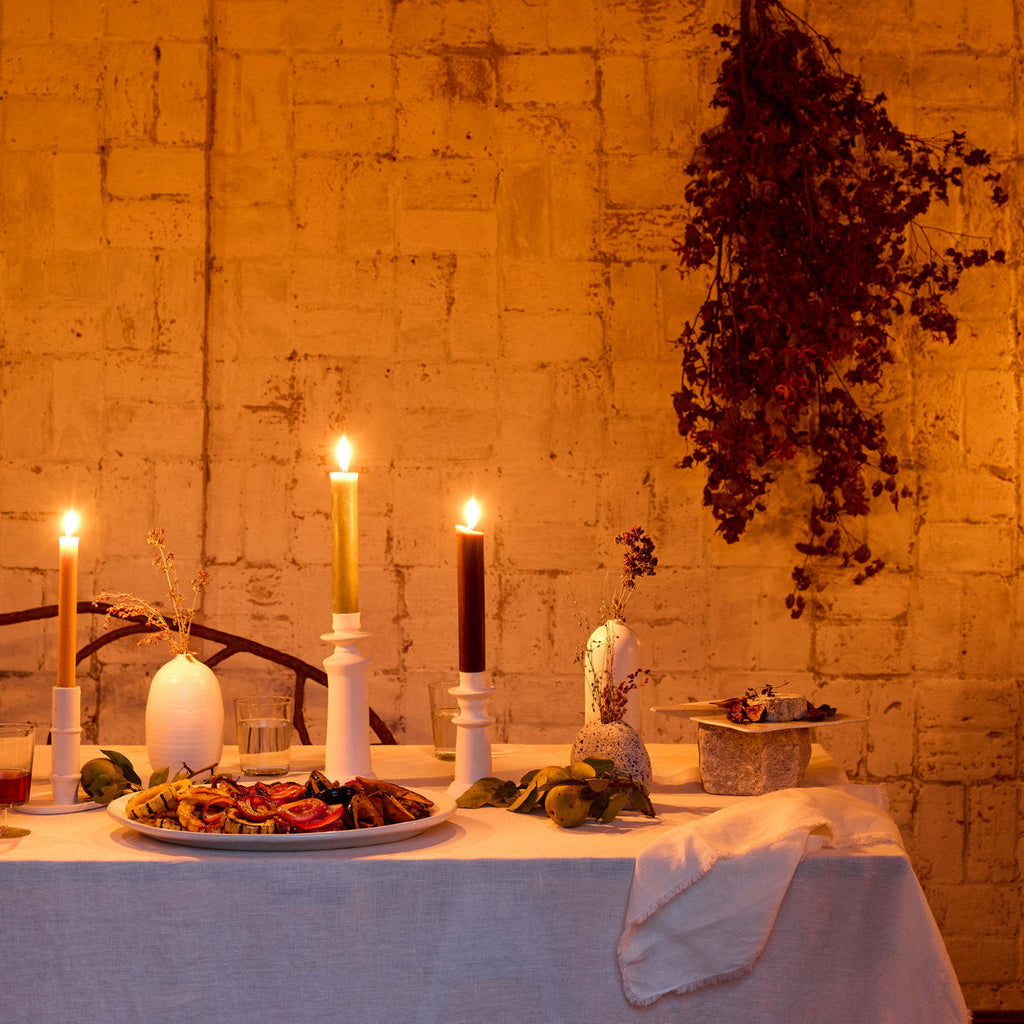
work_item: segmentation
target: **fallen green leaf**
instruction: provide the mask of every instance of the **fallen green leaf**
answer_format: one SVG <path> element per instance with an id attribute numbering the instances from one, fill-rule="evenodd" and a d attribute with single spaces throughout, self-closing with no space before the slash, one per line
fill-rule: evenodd
<path id="1" fill-rule="evenodd" d="M 508 807 L 508 810 L 518 813 L 529 813 L 537 803 L 541 796 L 541 791 L 536 784 L 536 782 L 531 782 L 511 803 Z"/>
<path id="2" fill-rule="evenodd" d="M 607 824 L 614 820 L 617 816 L 626 806 L 630 798 L 628 793 L 622 792 L 611 794 L 608 800 L 607 804 L 598 820 L 603 824 Z"/>
<path id="3" fill-rule="evenodd" d="M 648 793 L 644 787 L 640 786 L 636 786 L 630 795 L 631 802 L 635 810 L 648 817 L 655 817 L 655 809 Z"/>
<path id="4" fill-rule="evenodd" d="M 544 791 L 552 786 L 566 782 L 573 781 L 574 776 L 569 768 L 556 766 L 549 766 L 539 770 L 532 779 L 532 783 Z"/>
<path id="5" fill-rule="evenodd" d="M 101 753 L 107 757 L 116 765 L 120 768 L 122 773 L 127 780 L 137 786 L 141 786 L 141 780 L 135 770 L 130 760 L 123 754 L 117 751 L 111 750 L 101 749 Z"/>
<path id="6" fill-rule="evenodd" d="M 457 799 L 456 803 L 458 807 L 470 809 L 486 806 L 494 806 L 505 807 L 513 800 L 517 792 L 517 788 L 513 782 L 493 777 L 488 777 L 479 780 Z"/>

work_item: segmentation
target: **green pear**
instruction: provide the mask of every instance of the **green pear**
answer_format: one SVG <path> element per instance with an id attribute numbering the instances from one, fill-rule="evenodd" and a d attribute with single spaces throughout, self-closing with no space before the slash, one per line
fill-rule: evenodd
<path id="1" fill-rule="evenodd" d="M 583 824 L 588 816 L 592 798 L 585 784 L 576 783 L 554 785 L 547 793 L 544 803 L 545 810 L 550 819 L 560 828 L 574 828 Z"/>
<path id="2" fill-rule="evenodd" d="M 100 804 L 107 804 L 121 795 L 130 787 L 120 767 L 108 758 L 95 758 L 86 762 L 81 768 L 81 786 L 91 798 Z"/>

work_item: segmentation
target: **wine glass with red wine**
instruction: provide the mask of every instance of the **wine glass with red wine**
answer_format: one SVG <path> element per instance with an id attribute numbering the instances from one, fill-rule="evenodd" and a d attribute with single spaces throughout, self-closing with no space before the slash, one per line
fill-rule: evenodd
<path id="1" fill-rule="evenodd" d="M 7 826 L 9 808 L 27 802 L 30 790 L 35 738 L 35 729 L 33 725 L 24 723 L 0 723 L 0 839 L 24 837 L 31 830 Z"/>

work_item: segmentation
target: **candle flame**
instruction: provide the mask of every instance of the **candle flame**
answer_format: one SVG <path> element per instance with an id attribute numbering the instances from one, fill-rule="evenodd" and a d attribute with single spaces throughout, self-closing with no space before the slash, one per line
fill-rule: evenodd
<path id="1" fill-rule="evenodd" d="M 342 435 L 337 445 L 336 451 L 336 455 L 340 468 L 342 472 L 348 472 L 351 453 L 351 448 L 346 436 Z"/>
<path id="2" fill-rule="evenodd" d="M 469 529 L 474 529 L 478 521 L 480 512 L 479 508 L 474 498 L 471 498 L 467 503 L 465 512 L 466 516 L 466 524 Z"/>
<path id="3" fill-rule="evenodd" d="M 63 520 L 64 532 L 64 536 L 71 537 L 77 529 L 79 524 L 79 518 L 76 512 L 69 510 L 66 514 Z"/>

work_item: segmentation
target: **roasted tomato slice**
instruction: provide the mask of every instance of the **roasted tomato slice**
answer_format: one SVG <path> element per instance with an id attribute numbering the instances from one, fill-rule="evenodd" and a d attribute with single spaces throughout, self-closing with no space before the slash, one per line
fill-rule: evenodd
<path id="1" fill-rule="evenodd" d="M 325 814 L 310 825 L 296 826 L 297 830 L 306 832 L 315 831 L 326 831 L 341 830 L 348 827 L 345 807 L 341 804 L 328 806 Z"/>
<path id="2" fill-rule="evenodd" d="M 327 812 L 327 805 L 322 801 L 316 798 L 304 798 L 280 806 L 277 811 L 277 819 L 289 827 L 299 829 L 316 828 Z"/>
<path id="3" fill-rule="evenodd" d="M 260 822 L 268 820 L 276 814 L 279 808 L 277 802 L 266 796 L 254 792 L 239 797 L 236 802 L 235 807 L 238 816 L 246 820 L 254 822 Z"/>
<path id="4" fill-rule="evenodd" d="M 298 800 L 304 796 L 306 789 L 305 784 L 297 782 L 277 782 L 264 784 L 267 795 L 280 805 Z"/>

